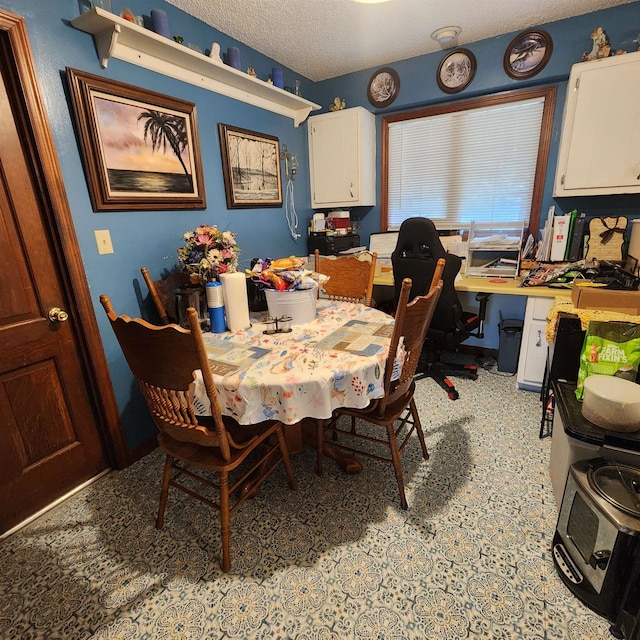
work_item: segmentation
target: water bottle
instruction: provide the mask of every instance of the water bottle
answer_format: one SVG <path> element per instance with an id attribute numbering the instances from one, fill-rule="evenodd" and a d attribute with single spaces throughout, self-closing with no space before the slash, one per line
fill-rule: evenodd
<path id="1" fill-rule="evenodd" d="M 218 280 L 213 282 L 208 282 L 205 287 L 207 304 L 210 319 L 211 329 L 212 333 L 220 333 L 225 332 L 226 328 L 225 321 L 223 296 L 221 283 Z"/>

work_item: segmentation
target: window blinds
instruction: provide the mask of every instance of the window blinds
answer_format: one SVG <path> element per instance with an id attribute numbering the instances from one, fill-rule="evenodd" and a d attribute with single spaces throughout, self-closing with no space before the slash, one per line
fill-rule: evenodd
<path id="1" fill-rule="evenodd" d="M 518 221 L 529 221 L 544 104 L 544 97 L 524 101 L 437 115 L 389 124 L 388 165 L 388 228 L 398 228 L 404 219 L 415 216 L 429 217 L 441 229 L 468 228 L 471 221 L 500 223 Z"/>

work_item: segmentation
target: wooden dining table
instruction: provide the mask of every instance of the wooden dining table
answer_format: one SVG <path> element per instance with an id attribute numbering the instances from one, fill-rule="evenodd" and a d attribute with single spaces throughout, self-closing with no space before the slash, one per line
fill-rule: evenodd
<path id="1" fill-rule="evenodd" d="M 315 320 L 304 324 L 293 325 L 289 333 L 267 333 L 266 312 L 251 315 L 251 328 L 240 331 L 220 333 L 204 333 L 204 340 L 217 390 L 222 413 L 233 417 L 241 424 L 253 424 L 269 419 L 280 420 L 285 426 L 285 436 L 292 454 L 302 449 L 306 443 L 314 444 L 317 421 L 330 418 L 334 409 L 341 407 L 365 408 L 373 400 L 383 396 L 383 375 L 394 319 L 382 311 L 360 304 L 318 299 Z M 210 408 L 201 376 L 197 376 L 195 387 L 195 402 L 198 413 L 209 414 Z M 348 473 L 358 472 L 363 467 L 351 456 L 344 456 L 329 448 L 326 454 L 337 459 Z M 398 352 L 398 367 L 402 361 L 402 353 Z"/>

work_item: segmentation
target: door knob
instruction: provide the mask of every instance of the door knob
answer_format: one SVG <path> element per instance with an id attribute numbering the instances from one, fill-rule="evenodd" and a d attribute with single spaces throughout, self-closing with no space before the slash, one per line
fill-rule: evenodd
<path id="1" fill-rule="evenodd" d="M 64 322 L 68 320 L 68 313 L 62 309 L 58 308 L 59 307 L 55 307 L 50 310 L 48 315 L 50 322 Z"/>

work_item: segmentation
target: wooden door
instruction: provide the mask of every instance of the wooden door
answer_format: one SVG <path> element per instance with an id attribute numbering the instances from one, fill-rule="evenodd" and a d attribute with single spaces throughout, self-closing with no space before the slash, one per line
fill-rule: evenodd
<path id="1" fill-rule="evenodd" d="M 30 112 L 22 97 L 37 92 L 37 83 L 20 87 L 20 74 L 5 32 L 0 30 L 0 156 L 0 532 L 4 532 L 109 466 L 99 424 L 91 383 L 92 377 L 82 353 L 81 321 L 78 302 L 71 295 L 68 281 L 69 270 L 61 251 L 60 230 L 52 216 L 51 199 L 43 166 L 36 155 L 42 151 L 33 138 L 33 130 L 42 129 L 42 123 L 29 122 Z"/>

